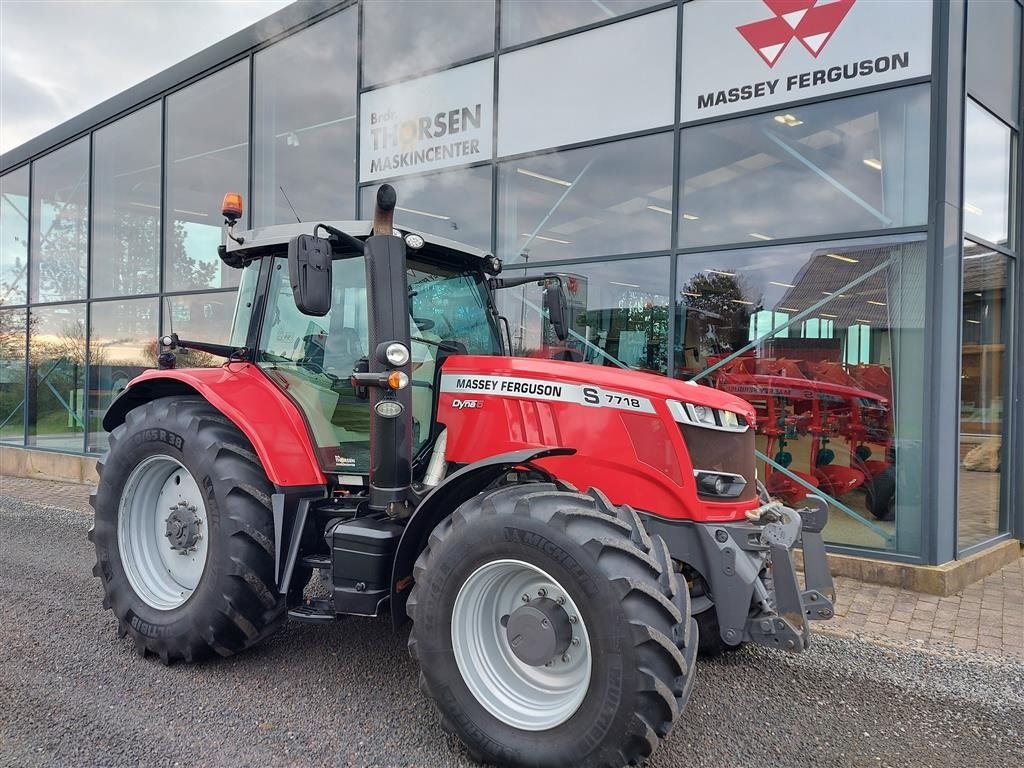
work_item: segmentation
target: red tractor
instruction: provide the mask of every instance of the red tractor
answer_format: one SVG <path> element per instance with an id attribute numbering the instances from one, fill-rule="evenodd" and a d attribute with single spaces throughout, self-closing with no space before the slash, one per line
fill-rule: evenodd
<path id="1" fill-rule="evenodd" d="M 511 357 L 493 293 L 539 278 L 501 278 L 498 258 L 441 238 L 393 227 L 394 190 L 385 185 L 378 192 L 374 222 L 274 226 L 236 234 L 242 200 L 226 197 L 223 262 L 244 271 L 236 320 L 237 346 L 162 339 L 161 368 L 135 378 L 104 415 L 111 449 L 99 464 L 92 537 L 107 606 L 139 652 L 171 661 L 239 653 L 271 635 L 286 621 L 331 622 L 344 615 L 389 616 L 396 626 L 412 619 L 408 650 L 421 665 L 421 687 L 441 711 L 442 721 L 480 760 L 510 766 L 619 766 L 649 757 L 687 704 L 698 647 L 718 651 L 747 641 L 799 652 L 809 644 L 808 620 L 831 618 L 834 595 L 820 532 L 828 515 L 823 502 L 796 511 L 764 496 L 755 477 L 753 408 L 735 396 L 671 379 L 579 363 Z M 557 276 L 546 276 L 543 302 L 552 332 L 566 337 L 566 301 Z M 220 369 L 176 368 L 175 349 L 192 349 L 227 359 Z M 329 597 L 310 600 L 303 594 L 314 568 L 328 576 Z M 803 542 L 805 584 L 794 571 L 792 548 Z"/>

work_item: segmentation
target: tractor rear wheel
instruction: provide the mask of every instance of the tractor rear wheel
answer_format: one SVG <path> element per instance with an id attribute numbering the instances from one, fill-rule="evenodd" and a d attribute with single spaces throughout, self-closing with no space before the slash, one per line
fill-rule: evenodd
<path id="1" fill-rule="evenodd" d="M 177 660 L 191 661 L 216 652 L 225 657 L 246 649 L 269 635 L 283 623 L 286 603 L 274 588 L 274 530 L 270 499 L 273 489 L 249 442 L 233 424 L 207 402 L 198 398 L 161 398 L 129 411 L 125 422 L 111 433 L 108 453 L 97 465 L 99 484 L 91 499 L 96 518 L 89 539 L 95 543 L 97 562 L 92 572 L 101 580 L 105 595 L 103 605 L 115 614 L 121 636 L 130 635 L 138 654 L 154 653 L 165 663 Z"/>
<path id="2" fill-rule="evenodd" d="M 414 569 L 415 583 L 407 605 L 414 624 L 408 647 L 421 666 L 421 688 L 440 708 L 443 728 L 459 737 L 478 761 L 514 766 L 621 766 L 645 760 L 671 729 L 692 691 L 697 638 L 685 582 L 674 570 L 665 541 L 649 535 L 631 508 L 614 506 L 596 490 L 585 495 L 552 483 L 532 483 L 502 488 L 470 498 L 434 530 Z"/>

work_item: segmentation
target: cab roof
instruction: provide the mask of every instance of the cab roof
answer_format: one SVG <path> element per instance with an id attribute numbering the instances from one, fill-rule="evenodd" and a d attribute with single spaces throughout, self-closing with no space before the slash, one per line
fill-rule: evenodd
<path id="1" fill-rule="evenodd" d="M 286 245 L 293 237 L 303 234 L 312 234 L 317 224 L 324 224 L 346 233 L 358 239 L 362 240 L 372 235 L 372 222 L 368 220 L 356 220 L 354 221 L 315 221 L 274 225 L 254 228 L 246 231 L 235 231 L 235 235 L 242 238 L 244 242 L 240 244 L 223 234 L 223 243 L 227 253 L 275 250 L 280 246 Z M 439 250 L 448 251 L 453 255 L 463 258 L 467 255 L 481 260 L 493 258 L 491 253 L 462 243 L 419 230 L 396 225 L 396 231 L 402 236 L 412 233 L 422 237 L 426 245 L 434 247 L 430 249 L 434 254 Z"/>

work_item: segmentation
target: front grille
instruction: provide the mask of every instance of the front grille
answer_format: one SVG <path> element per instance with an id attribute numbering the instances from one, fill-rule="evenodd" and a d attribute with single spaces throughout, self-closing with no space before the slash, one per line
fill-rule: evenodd
<path id="1" fill-rule="evenodd" d="M 747 483 L 740 495 L 728 501 L 744 501 L 752 499 L 756 496 L 755 466 L 755 430 L 751 428 L 741 433 L 698 427 L 681 423 L 679 426 L 694 469 L 726 472 L 742 476 Z M 711 501 L 725 501 L 720 497 L 698 492 L 699 498 Z"/>

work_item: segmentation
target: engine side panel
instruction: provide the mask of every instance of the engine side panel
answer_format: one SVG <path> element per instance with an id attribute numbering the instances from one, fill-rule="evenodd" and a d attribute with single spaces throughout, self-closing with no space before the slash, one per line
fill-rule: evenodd
<path id="1" fill-rule="evenodd" d="M 755 413 L 747 402 L 713 389 L 646 374 L 576 363 L 520 358 L 454 356 L 443 363 L 437 420 L 448 427 L 447 460 L 467 464 L 497 454 L 543 446 L 575 448 L 576 455 L 547 457 L 540 462 L 546 470 L 580 488 L 599 488 L 613 503 L 630 505 L 665 518 L 701 521 L 726 521 L 744 518 L 744 513 L 758 504 L 755 499 L 727 502 L 710 502 L 697 499 L 692 462 L 679 429 L 666 404 L 665 398 L 694 402 L 743 414 L 752 425 Z"/>
<path id="2" fill-rule="evenodd" d="M 251 442 L 271 482 L 280 487 L 326 485 L 326 480 L 318 464 L 303 417 L 291 400 L 268 380 L 256 366 L 246 363 L 232 363 L 219 368 L 197 369 L 149 370 L 132 380 L 126 390 L 113 402 L 104 419 L 104 429 L 111 430 L 124 421 L 127 412 L 147 401 L 171 395 L 180 396 L 191 391 L 203 397 L 235 424 Z"/>

